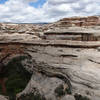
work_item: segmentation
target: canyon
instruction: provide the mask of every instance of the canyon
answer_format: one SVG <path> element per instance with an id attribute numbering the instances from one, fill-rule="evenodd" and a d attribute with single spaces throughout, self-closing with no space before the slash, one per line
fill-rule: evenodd
<path id="1" fill-rule="evenodd" d="M 88 17 L 79 17 L 65 18 L 53 23 L 45 24 L 42 25 L 38 24 L 24 24 L 4 23 L 0 23 L 0 95 L 0 100 L 100 100 L 100 44 L 100 16 L 90 16 Z"/>

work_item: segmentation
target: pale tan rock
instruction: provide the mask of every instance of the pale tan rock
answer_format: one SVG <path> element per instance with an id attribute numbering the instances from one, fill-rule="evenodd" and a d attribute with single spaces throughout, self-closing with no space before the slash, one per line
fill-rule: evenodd
<path id="1" fill-rule="evenodd" d="M 1 25 L 2 31 L 6 33 L 0 35 L 0 45 L 1 51 L 0 53 L 5 55 L 9 53 L 12 54 L 8 62 L 16 56 L 21 56 L 21 54 L 27 55 L 29 58 L 22 61 L 23 66 L 28 72 L 32 73 L 32 76 L 26 87 L 22 92 L 17 94 L 16 99 L 16 100 L 20 100 L 21 96 L 30 94 L 36 92 L 36 89 L 38 91 L 40 95 L 44 96 L 47 100 L 75 100 L 74 96 L 76 93 L 80 95 L 89 97 L 92 100 L 99 100 L 100 98 L 100 53 L 99 49 L 100 45 L 100 40 L 97 38 L 100 38 L 100 31 L 99 26 L 97 29 L 96 26 L 99 23 L 96 23 L 99 19 L 98 15 L 97 17 L 74 18 L 69 18 L 63 19 L 56 23 L 46 25 L 42 27 L 38 25 L 29 25 L 25 24 L 21 25 L 13 25 L 5 24 Z M 89 26 L 93 25 L 92 26 L 92 27 L 87 28 L 82 26 L 88 26 L 86 25 L 87 21 Z M 80 25 L 79 25 L 81 21 L 84 21 L 81 28 Z M 32 34 L 28 34 L 34 31 L 34 35 Z M 13 30 L 14 34 L 12 33 L 11 35 L 11 30 Z M 19 33 L 16 33 L 15 30 L 19 31 Z M 99 40 L 94 39 L 94 37 L 98 39 Z M 56 91 L 57 87 L 59 91 Z M 75 34 L 79 35 L 80 36 L 76 36 Z M 67 20 L 70 22 L 65 22 Z M 24 27 L 26 28 L 24 31 Z M 63 39 L 67 38 L 67 40 Z M 94 24 L 94 29 L 93 27 Z M 50 36 L 49 38 L 47 37 Z M 59 88 L 60 85 L 60 90 Z M 61 94 L 58 93 L 60 92 Z"/>
<path id="2" fill-rule="evenodd" d="M 9 97 L 7 97 L 0 95 L 0 100 L 9 100 Z"/>

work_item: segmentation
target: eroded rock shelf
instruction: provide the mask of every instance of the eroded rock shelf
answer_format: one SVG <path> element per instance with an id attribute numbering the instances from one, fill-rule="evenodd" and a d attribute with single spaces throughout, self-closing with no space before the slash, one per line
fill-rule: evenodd
<path id="1" fill-rule="evenodd" d="M 70 19 L 67 18 L 51 24 L 43 25 L 44 26 L 29 24 L 30 25 L 24 24 L 23 25 L 17 24 L 2 24 L 1 22 L 0 29 L 0 33 L 1 31 L 0 38 L 0 91 L 1 97 L 0 95 L 0 100 L 56 100 L 100 100 L 100 31 L 99 20 L 100 20 L 98 16 L 94 17 L 79 18 L 74 18 Z M 78 21 L 80 23 L 74 23 Z"/>

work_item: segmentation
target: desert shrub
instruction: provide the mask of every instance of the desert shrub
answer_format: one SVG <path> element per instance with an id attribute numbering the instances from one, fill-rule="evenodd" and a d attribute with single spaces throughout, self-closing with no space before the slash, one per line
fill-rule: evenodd
<path id="1" fill-rule="evenodd" d="M 22 91 L 22 89 L 23 91 L 29 81 L 31 76 L 31 74 L 27 71 L 26 70 L 22 64 L 21 61 L 25 59 L 27 59 L 27 57 L 25 56 L 18 56 L 20 57 L 13 58 L 6 66 L 7 69 L 5 75 L 8 79 L 6 83 L 7 95 L 11 96 L 10 97 L 10 100 L 15 100 L 15 98 L 16 94 Z"/>
<path id="2" fill-rule="evenodd" d="M 56 88 L 55 91 L 56 95 L 59 96 L 65 95 L 64 88 L 62 84 L 60 85 L 58 85 L 60 86 Z"/>
<path id="3" fill-rule="evenodd" d="M 76 94 L 74 95 L 75 99 L 76 100 L 90 100 L 88 97 L 80 95 L 81 94 Z"/>
<path id="4" fill-rule="evenodd" d="M 43 96 L 38 93 L 31 93 L 29 94 L 23 95 L 17 100 L 46 100 L 44 96 Z"/>
<path id="5" fill-rule="evenodd" d="M 71 90 L 68 88 L 64 89 L 64 86 L 62 84 L 58 86 L 55 90 L 56 95 L 60 97 L 61 96 L 65 95 L 66 94 L 71 94 Z"/>

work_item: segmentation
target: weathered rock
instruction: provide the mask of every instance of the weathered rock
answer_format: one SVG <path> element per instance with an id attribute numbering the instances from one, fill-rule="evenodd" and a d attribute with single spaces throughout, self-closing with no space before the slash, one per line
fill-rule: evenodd
<path id="1" fill-rule="evenodd" d="M 7 66 L 8 62 L 12 61 L 17 55 L 19 57 L 23 55 L 28 57 L 27 58 L 22 60 L 17 67 L 21 66 L 23 68 L 32 75 L 30 80 L 27 85 L 23 91 L 18 90 L 16 91 L 20 91 L 20 93 L 15 91 L 16 96 L 16 100 L 77 100 L 77 98 L 79 98 L 83 100 L 99 100 L 100 98 L 100 49 L 99 51 L 100 43 L 100 39 L 99 41 L 100 36 L 99 31 L 100 33 L 100 27 L 97 28 L 94 26 L 95 28 L 89 27 L 88 29 L 79 27 L 78 26 L 83 26 L 99 25 L 98 24 L 97 22 L 99 19 L 98 15 L 97 17 L 75 18 L 63 19 L 56 23 L 47 25 L 42 27 L 36 25 L 36 26 L 24 24 L 16 25 L 10 25 L 6 24 L 0 25 L 2 32 L 6 30 L 5 34 L 1 34 L 0 37 L 0 60 L 1 60 L 5 57 L 6 57 L 2 62 L 2 64 Z M 7 31 L 11 32 L 11 30 L 16 30 L 20 32 L 18 33 L 10 34 L 6 33 Z M 73 26 L 69 28 L 69 27 L 65 25 L 69 25 L 69 23 L 74 24 L 78 27 Z M 20 29 L 25 29 L 22 27 L 26 27 L 25 31 Z M 28 34 L 34 31 L 34 35 L 32 34 Z M 21 59 L 17 59 L 15 62 L 19 61 Z M 24 78 L 25 77 L 29 74 L 25 74 Z M 83 24 L 79 22 L 84 21 Z M 62 25 L 63 23 L 64 27 L 62 29 Z M 15 71 L 18 69 L 14 67 Z M 65 22 L 67 19 L 69 22 Z M 45 31 L 49 29 L 51 31 Z M 10 55 L 7 58 L 6 55 Z M 13 74 L 15 75 L 14 71 Z M 23 83 L 24 85 L 24 80 Z"/>
<path id="2" fill-rule="evenodd" d="M 1 95 L 0 96 L 0 100 L 9 100 L 9 97 L 5 97 Z"/>
<path id="3" fill-rule="evenodd" d="M 100 24 L 100 20 L 99 16 L 90 16 L 88 17 L 79 17 L 65 18 L 60 20 L 59 23 L 61 25 L 67 25 L 70 26 L 68 25 L 73 26 L 80 26 L 78 27 L 83 26 L 94 26 Z"/>
<path id="4" fill-rule="evenodd" d="M 24 62 L 24 65 L 28 71 L 33 72 L 33 75 L 31 80 L 26 88 L 20 95 L 22 94 L 26 94 L 32 91 L 30 88 L 34 87 L 38 89 L 40 91 L 41 95 L 45 95 L 43 96 L 48 100 L 51 98 L 53 100 L 57 100 L 56 94 L 54 94 L 55 88 L 61 84 L 65 84 L 69 89 L 68 92 L 70 89 L 70 94 L 80 93 L 82 95 L 87 95 L 94 97 L 99 97 L 100 95 L 98 94 L 99 92 L 99 88 L 100 84 L 99 83 L 100 77 L 98 71 L 99 73 L 99 64 L 91 61 L 90 62 L 89 58 L 94 58 L 94 57 L 98 59 L 100 58 L 99 55 L 100 55 L 98 51 L 94 49 L 88 49 L 72 48 L 65 48 L 57 47 L 59 48 L 49 46 L 45 47 L 40 47 L 42 48 L 35 46 L 37 47 L 28 47 L 27 52 L 32 58 L 32 62 L 31 60 L 32 65 L 27 63 L 27 62 L 28 61 Z M 63 100 L 63 96 L 64 96 L 63 94 L 60 98 L 60 100 Z M 33 53 L 31 53 L 32 51 L 33 49 Z M 64 95 L 67 95 L 67 91 L 66 94 Z M 37 74 L 34 73 L 38 72 L 37 73 Z M 30 83 L 31 85 L 31 86 L 29 85 Z M 76 56 L 73 55 L 75 54 Z M 53 82 L 52 80 L 53 78 Z M 33 82 L 33 86 L 32 84 Z M 52 90 L 51 88 L 52 86 Z M 65 56 L 62 56 L 63 55 Z M 58 80 L 60 81 L 57 81 Z M 49 95 L 51 96 L 48 96 Z"/>
<path id="5" fill-rule="evenodd" d="M 24 34 L 20 34 L 16 33 L 14 34 L 10 35 L 12 34 L 8 34 L 0 35 L 0 40 L 3 41 L 27 41 L 30 40 L 28 41 L 33 40 L 41 40 L 38 36 L 34 35 Z"/>
<path id="6" fill-rule="evenodd" d="M 100 47 L 98 47 L 97 50 L 100 51 Z"/>
<path id="7" fill-rule="evenodd" d="M 61 99 L 63 100 L 75 100 L 74 96 L 68 95 L 66 95 L 66 96 Z"/>

